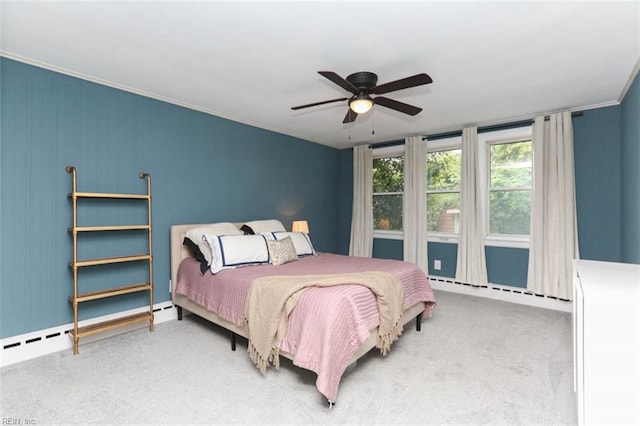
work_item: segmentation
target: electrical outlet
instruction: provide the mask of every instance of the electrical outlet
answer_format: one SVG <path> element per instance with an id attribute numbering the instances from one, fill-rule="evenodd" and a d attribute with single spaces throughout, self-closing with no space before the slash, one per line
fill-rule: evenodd
<path id="1" fill-rule="evenodd" d="M 441 261 L 439 260 L 434 260 L 434 269 L 437 270 L 441 270 Z"/>
<path id="2" fill-rule="evenodd" d="M 172 291 L 172 282 L 170 278 L 169 283 L 169 292 L 171 295 Z"/>

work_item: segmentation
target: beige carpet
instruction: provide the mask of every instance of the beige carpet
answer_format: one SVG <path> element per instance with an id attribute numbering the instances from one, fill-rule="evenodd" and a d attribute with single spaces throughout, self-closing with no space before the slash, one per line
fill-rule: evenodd
<path id="1" fill-rule="evenodd" d="M 314 386 L 315 374 L 294 367 L 285 359 L 279 371 L 269 370 L 264 378 L 253 366 L 246 352 L 246 341 L 240 340 L 236 353 L 231 351 L 227 333 L 216 327 L 191 318 L 159 324 L 154 333 L 141 330 L 82 345 L 78 357 L 67 351 L 6 367 L 0 371 L 1 398 L 0 417 L 33 421 L 37 424 L 323 424 L 529 424 L 560 425 L 577 423 L 572 375 L 571 324 L 570 314 L 445 292 L 437 292 L 438 306 L 431 318 L 424 320 L 421 333 L 408 326 L 386 358 L 373 350 L 343 377 L 336 406 L 329 411 Z"/>

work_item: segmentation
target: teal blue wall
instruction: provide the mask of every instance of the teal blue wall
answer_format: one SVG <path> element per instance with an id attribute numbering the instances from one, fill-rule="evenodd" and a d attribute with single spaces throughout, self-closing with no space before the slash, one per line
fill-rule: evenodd
<path id="1" fill-rule="evenodd" d="M 622 102 L 622 127 L 621 172 L 622 186 L 621 190 L 622 200 L 621 211 L 622 247 L 622 262 L 640 264 L 640 78 L 638 74 Z"/>
<path id="2" fill-rule="evenodd" d="M 524 249 L 486 246 L 485 250 L 488 278 L 489 282 L 495 284 L 501 284 L 526 288 L 528 261 L 528 250 Z M 429 242 L 428 247 L 429 267 L 429 274 L 439 276 L 453 278 L 455 277 L 457 258 L 457 244 Z M 440 260 L 441 264 L 441 270 L 434 270 L 434 260 Z"/>
<path id="3" fill-rule="evenodd" d="M 487 246 L 485 250 L 489 282 L 496 284 L 502 284 L 526 288 L 528 261 L 528 249 L 521 249 Z M 457 244 L 428 242 L 429 274 L 444 277 L 455 277 L 457 257 Z M 403 256 L 403 240 L 374 239 L 373 256 L 379 258 L 397 259 L 402 260 Z M 434 260 L 441 260 L 441 270 L 434 270 Z"/>
<path id="4" fill-rule="evenodd" d="M 66 230 L 71 224 L 71 204 L 66 196 L 71 187 L 71 177 L 64 170 L 67 164 L 78 168 L 78 190 L 143 193 L 146 187 L 136 174 L 144 170 L 152 175 L 153 201 L 155 302 L 169 301 L 168 282 L 170 274 L 169 229 L 172 224 L 278 218 L 289 228 L 292 219 L 308 219 L 315 248 L 321 251 L 338 251 L 338 150 L 67 76 L 0 57 L 1 99 L 0 193 L 0 338 L 72 322 L 72 309 L 67 300 L 72 288 L 72 278 L 67 264 L 72 258 L 71 240 Z M 117 254 L 140 250 L 138 238 L 125 234 L 118 237 L 106 234 L 104 245 L 95 244 L 95 237 L 83 243 L 87 254 L 96 254 L 102 247 Z M 90 204 L 83 219 L 90 221 L 113 220 L 124 221 L 141 216 L 140 206 L 130 208 L 117 204 L 105 214 Z M 84 318 L 141 306 L 145 299 L 123 296 L 103 305 L 89 304 L 81 311 Z M 104 267 L 105 274 L 86 273 L 84 283 L 92 286 L 103 280 L 108 286 L 128 283 L 110 281 L 140 274 L 134 266 L 114 270 Z"/>
<path id="5" fill-rule="evenodd" d="M 623 246 L 629 261 L 637 261 L 639 249 L 638 226 L 639 211 L 640 162 L 638 158 L 640 149 L 638 126 L 638 78 L 621 105 L 590 110 L 573 119 L 577 210 L 581 257 L 585 259 L 609 261 L 622 261 Z M 495 247 L 489 246 L 485 249 L 489 282 L 526 288 L 528 249 Z M 428 243 L 429 274 L 447 277 L 455 277 L 457 245 L 446 243 Z M 374 239 L 374 256 L 389 258 L 402 258 L 402 242 Z M 341 203 L 351 203 L 351 181 L 341 186 Z M 345 226 L 350 223 L 351 213 L 344 211 L 339 219 Z M 351 150 L 339 153 L 344 160 L 343 168 L 347 168 L 347 157 L 351 158 Z M 432 268 L 434 259 L 441 260 L 442 268 L 438 272 Z M 342 176 L 349 176 L 352 167 L 349 163 L 349 169 L 342 172 Z M 621 154 L 624 158 L 623 171 L 621 177 Z"/>
<path id="6" fill-rule="evenodd" d="M 392 259 L 403 260 L 403 240 L 385 239 L 374 239 L 373 249 L 372 256 L 378 258 Z"/>
<path id="7" fill-rule="evenodd" d="M 528 249 L 487 246 L 485 248 L 488 279 L 489 283 L 508 285 L 518 287 L 526 288 L 528 268 L 528 259 L 529 253 Z"/>
<path id="8" fill-rule="evenodd" d="M 457 244 L 429 242 L 428 245 L 429 273 L 431 275 L 446 277 L 455 277 L 456 266 L 457 262 Z M 434 260 L 440 260 L 441 264 L 441 270 L 434 270 Z"/>
<path id="9" fill-rule="evenodd" d="M 621 230 L 620 226 L 621 202 L 620 158 L 621 152 L 621 106 L 615 106 L 585 111 L 582 117 L 573 118 L 576 198 L 580 256 L 584 259 L 619 262 L 621 258 Z"/>

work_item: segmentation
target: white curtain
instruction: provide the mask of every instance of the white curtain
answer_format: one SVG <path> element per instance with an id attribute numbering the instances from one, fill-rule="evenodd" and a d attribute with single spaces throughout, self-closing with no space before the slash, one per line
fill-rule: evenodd
<path id="1" fill-rule="evenodd" d="M 533 156 L 534 160 L 532 206 L 527 289 L 537 294 L 543 294 L 565 299 L 572 299 L 572 260 L 579 257 L 575 199 L 573 139 L 571 112 L 551 114 L 549 121 L 545 121 L 544 117 L 535 117 L 533 129 Z"/>
<path id="2" fill-rule="evenodd" d="M 478 146 L 477 127 L 463 128 L 461 162 L 461 185 L 460 222 L 456 272 L 456 281 L 476 285 L 487 285 L 487 274 L 484 243 L 483 239 L 485 235 L 482 202 L 478 161 Z"/>
<path id="3" fill-rule="evenodd" d="M 372 257 L 373 241 L 372 183 L 373 167 L 372 151 L 368 145 L 361 145 L 353 148 L 353 201 L 351 231 L 349 256 Z"/>
<path id="4" fill-rule="evenodd" d="M 405 138 L 404 171 L 403 221 L 404 239 L 403 243 L 404 255 L 404 260 L 414 263 L 424 271 L 428 272 L 427 255 L 427 241 L 426 168 L 427 152 L 426 143 L 421 136 Z"/>

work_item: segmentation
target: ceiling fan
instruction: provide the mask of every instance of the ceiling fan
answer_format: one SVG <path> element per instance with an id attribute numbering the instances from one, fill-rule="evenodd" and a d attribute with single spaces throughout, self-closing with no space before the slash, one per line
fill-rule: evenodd
<path id="1" fill-rule="evenodd" d="M 342 123 L 354 122 L 358 114 L 366 113 L 376 104 L 413 116 L 417 115 L 423 109 L 388 98 L 379 96 L 372 99 L 371 95 L 378 95 L 413 87 L 433 83 L 431 77 L 424 73 L 389 82 L 377 86 L 377 75 L 371 72 L 358 72 L 351 74 L 345 79 L 331 71 L 318 71 L 318 73 L 354 95 L 349 98 L 346 97 L 292 107 L 291 110 L 296 110 L 336 102 L 348 100 L 349 109 Z"/>

